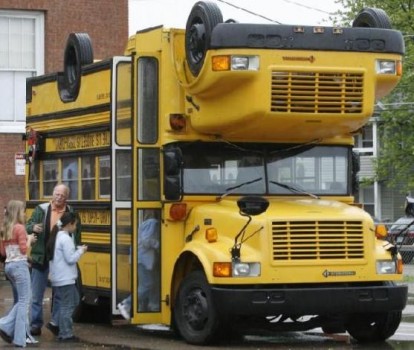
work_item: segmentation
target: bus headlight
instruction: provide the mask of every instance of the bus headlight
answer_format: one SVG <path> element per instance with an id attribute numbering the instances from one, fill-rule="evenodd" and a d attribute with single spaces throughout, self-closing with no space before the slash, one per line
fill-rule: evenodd
<path id="1" fill-rule="evenodd" d="M 260 276 L 260 263 L 256 262 L 251 263 L 235 262 L 237 263 L 233 263 L 233 277 L 253 277 Z"/>
<path id="2" fill-rule="evenodd" d="M 378 260 L 376 263 L 376 270 L 377 274 L 393 274 L 397 273 L 397 269 L 396 262 L 392 260 Z"/>
<path id="3" fill-rule="evenodd" d="M 221 55 L 217 56 L 212 56 L 212 70 L 215 71 L 257 71 L 259 68 L 259 56 L 253 56 L 245 55 L 247 56 L 229 55 Z"/>
<path id="4" fill-rule="evenodd" d="M 232 56 L 231 59 L 231 70 L 258 70 L 259 66 L 259 60 L 258 56 Z"/>
<path id="5" fill-rule="evenodd" d="M 399 64 L 397 61 L 393 60 L 377 60 L 376 63 L 376 73 L 379 74 L 384 74 L 399 75 Z"/>

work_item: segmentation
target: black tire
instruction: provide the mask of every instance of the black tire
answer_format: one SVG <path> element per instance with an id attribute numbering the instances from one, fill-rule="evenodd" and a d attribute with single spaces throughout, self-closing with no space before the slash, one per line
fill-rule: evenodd
<path id="1" fill-rule="evenodd" d="M 392 27 L 391 22 L 388 16 L 384 10 L 376 8 L 363 8 L 358 14 L 353 22 L 352 27 L 365 27 L 376 28 L 391 29 Z"/>
<path id="2" fill-rule="evenodd" d="M 207 49 L 209 48 L 211 40 L 211 33 L 216 25 L 223 22 L 223 17 L 221 12 L 216 3 L 199 1 L 193 6 L 186 24 L 185 45 L 187 62 L 191 72 L 195 76 L 197 77 L 203 65 Z"/>
<path id="3" fill-rule="evenodd" d="M 214 343 L 221 339 L 223 327 L 215 307 L 213 303 L 211 291 L 206 279 L 202 271 L 196 271 L 189 274 L 182 282 L 178 292 L 174 309 L 174 317 L 175 325 L 179 333 L 188 343 L 198 345 L 205 345 Z"/>
<path id="4" fill-rule="evenodd" d="M 358 341 L 362 343 L 366 343 L 371 342 L 371 343 L 384 341 L 393 335 L 397 329 L 400 323 L 402 315 L 402 311 L 394 311 L 394 312 L 371 314 L 354 314 L 347 322 L 346 328 L 350 335 Z"/>
<path id="5" fill-rule="evenodd" d="M 81 76 L 81 67 L 87 64 L 93 63 L 93 51 L 90 36 L 86 33 L 71 33 L 68 38 L 64 55 L 64 71 L 65 83 L 68 95 L 73 98 L 76 98 L 79 92 Z"/>

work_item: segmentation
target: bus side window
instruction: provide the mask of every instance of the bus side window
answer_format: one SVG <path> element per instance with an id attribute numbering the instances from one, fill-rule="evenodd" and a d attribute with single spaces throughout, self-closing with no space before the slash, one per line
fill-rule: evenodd
<path id="1" fill-rule="evenodd" d="M 153 144 L 157 142 L 158 138 L 158 63 L 156 59 L 151 57 L 140 57 L 138 63 L 138 80 L 137 78 L 138 86 L 138 142 L 145 144 Z"/>
<path id="2" fill-rule="evenodd" d="M 160 158 L 159 149 L 149 148 L 144 149 L 140 149 L 138 154 L 139 158 L 139 174 L 138 179 L 139 183 L 138 188 L 138 196 L 139 200 L 160 200 L 160 163 L 159 165 Z"/>
<path id="3" fill-rule="evenodd" d="M 40 172 L 40 162 L 38 161 L 32 161 L 34 162 L 30 163 L 29 170 L 29 200 L 36 200 L 40 199 L 40 176 L 39 178 Z"/>
<path id="4" fill-rule="evenodd" d="M 62 182 L 67 185 L 70 191 L 69 195 L 69 199 L 78 199 L 78 159 L 76 158 L 69 158 L 67 159 L 63 159 L 62 162 L 63 174 L 62 178 Z"/>
<path id="5" fill-rule="evenodd" d="M 58 182 L 58 161 L 56 160 L 51 160 L 47 161 L 44 161 L 43 166 L 43 197 L 52 196 L 53 192 L 53 189 Z"/>
<path id="6" fill-rule="evenodd" d="M 131 163 L 130 159 L 131 155 L 131 150 L 118 150 L 116 153 L 116 200 L 125 200 L 127 201 L 132 199 L 132 192 L 131 187 L 132 183 L 131 180 Z"/>
<path id="7" fill-rule="evenodd" d="M 103 156 L 99 157 L 99 198 L 109 198 L 110 194 L 110 177 L 111 173 L 110 166 L 110 157 L 108 156 Z"/>
<path id="8" fill-rule="evenodd" d="M 91 156 L 81 158 L 82 164 L 82 199 L 86 200 L 90 200 L 95 199 L 95 157 Z"/>

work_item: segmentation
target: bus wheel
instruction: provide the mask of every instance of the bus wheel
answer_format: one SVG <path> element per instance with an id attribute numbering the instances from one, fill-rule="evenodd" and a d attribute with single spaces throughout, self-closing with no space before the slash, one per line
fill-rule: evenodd
<path id="1" fill-rule="evenodd" d="M 81 70 L 82 65 L 93 63 L 93 53 L 91 41 L 89 35 L 86 33 L 71 33 L 68 38 L 66 45 L 64 56 L 64 72 L 65 84 L 69 97 L 76 98 L 78 94 L 80 86 Z"/>
<path id="2" fill-rule="evenodd" d="M 359 12 L 352 25 L 354 27 L 366 27 L 377 28 L 390 29 L 392 28 L 390 19 L 384 10 L 376 8 L 364 8 Z"/>
<path id="3" fill-rule="evenodd" d="M 193 6 L 186 24 L 185 45 L 187 62 L 191 72 L 195 76 L 197 77 L 203 65 L 206 52 L 210 45 L 212 31 L 216 25 L 223 22 L 223 17 L 219 8 L 215 3 L 199 1 Z"/>
<path id="4" fill-rule="evenodd" d="M 221 331 L 222 329 L 218 314 L 213 305 L 211 291 L 206 279 L 202 271 L 196 271 L 189 274 L 182 282 L 177 295 L 176 304 L 174 308 L 174 314 L 175 324 L 181 336 L 190 344 L 203 345 L 213 343 L 221 338 Z"/>
<path id="5" fill-rule="evenodd" d="M 400 323 L 402 315 L 401 311 L 394 311 L 394 312 L 371 314 L 354 314 L 347 322 L 346 328 L 350 335 L 358 341 L 363 343 L 384 341 L 393 335 L 397 329 Z"/>

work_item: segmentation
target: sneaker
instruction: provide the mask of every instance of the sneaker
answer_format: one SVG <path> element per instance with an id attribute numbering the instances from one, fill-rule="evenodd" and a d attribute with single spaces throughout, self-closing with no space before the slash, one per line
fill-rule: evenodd
<path id="1" fill-rule="evenodd" d="M 40 327 L 32 326 L 30 330 L 30 334 L 34 336 L 40 336 L 41 334 L 41 329 Z"/>
<path id="2" fill-rule="evenodd" d="M 32 337 L 27 337 L 26 342 L 26 344 L 38 344 L 39 342 L 35 339 Z"/>
<path id="3" fill-rule="evenodd" d="M 0 329 L 0 337 L 6 342 L 10 344 L 12 343 L 12 337 L 7 334 L 7 333 Z"/>
<path id="4" fill-rule="evenodd" d="M 62 338 L 58 338 L 59 342 L 81 342 L 81 339 L 79 337 L 75 336 L 70 336 L 72 337 Z"/>
<path id="5" fill-rule="evenodd" d="M 130 318 L 130 313 L 128 311 L 126 307 L 123 303 L 119 303 L 117 306 L 118 309 L 123 317 L 127 320 L 131 319 Z"/>
<path id="6" fill-rule="evenodd" d="M 59 332 L 59 327 L 56 325 L 50 322 L 46 324 L 46 328 L 52 332 L 55 336 L 58 336 Z"/>

